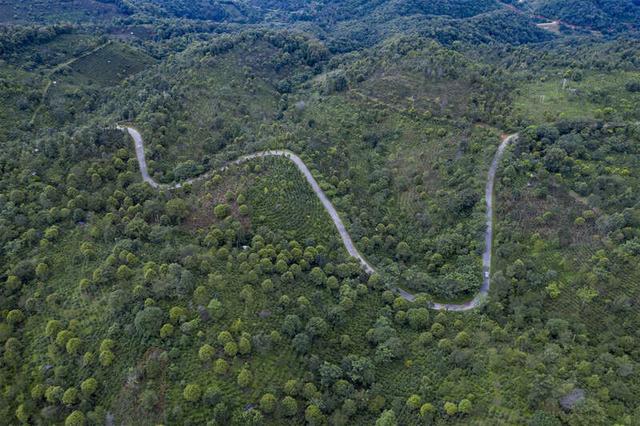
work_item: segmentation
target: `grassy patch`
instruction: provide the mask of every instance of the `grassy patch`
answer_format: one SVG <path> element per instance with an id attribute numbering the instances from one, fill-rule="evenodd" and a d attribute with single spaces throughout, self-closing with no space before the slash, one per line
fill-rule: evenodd
<path id="1" fill-rule="evenodd" d="M 627 119 L 635 119 L 639 118 L 640 93 L 632 93 L 625 89 L 625 84 L 630 81 L 639 81 L 640 73 L 634 72 L 617 72 L 608 74 L 592 73 L 586 74 L 581 81 L 575 81 L 571 79 L 565 79 L 558 74 L 547 77 L 544 80 L 525 84 L 518 89 L 514 105 L 515 113 L 535 122 L 552 121 L 562 118 L 596 117 L 603 118 L 612 118 L 617 116 Z M 608 107 L 613 108 L 613 111 L 603 111 Z"/>

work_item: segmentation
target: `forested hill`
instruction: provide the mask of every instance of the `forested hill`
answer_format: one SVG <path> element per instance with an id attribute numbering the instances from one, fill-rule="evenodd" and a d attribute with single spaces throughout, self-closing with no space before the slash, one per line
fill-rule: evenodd
<path id="1" fill-rule="evenodd" d="M 309 2 L 261 1 L 244 2 L 211 0 L 69 0 L 61 2 L 49 0 L 37 0 L 27 3 L 0 3 L 0 20 L 9 23 L 25 24 L 32 22 L 52 23 L 63 22 L 88 22 L 100 25 L 108 25 L 115 21 L 129 24 L 142 23 L 152 20 L 188 24 L 187 22 L 220 25 L 245 25 L 295 29 L 313 34 L 326 41 L 330 50 L 343 52 L 371 46 L 394 33 L 414 33 L 427 35 L 445 43 L 456 41 L 479 43 L 503 43 L 518 44 L 546 41 L 560 34 L 597 32 L 607 34 L 637 31 L 640 20 L 640 6 L 632 0 L 578 0 L 570 2 L 549 0 L 541 2 L 500 2 L 495 0 L 425 1 L 408 0 L 394 1 L 385 0 L 365 1 L 350 0 Z M 558 21 L 557 27 L 547 27 L 543 25 Z"/>
<path id="2" fill-rule="evenodd" d="M 341 426 L 470 425 L 583 426 L 640 426 L 640 41 L 636 0 L 316 0 L 0 0 L 0 424 L 73 425 Z"/>

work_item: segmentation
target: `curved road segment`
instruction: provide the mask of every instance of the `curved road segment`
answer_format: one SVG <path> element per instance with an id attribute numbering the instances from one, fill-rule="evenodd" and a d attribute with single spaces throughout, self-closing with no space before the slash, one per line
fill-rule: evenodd
<path id="1" fill-rule="evenodd" d="M 473 309 L 481 305 L 488 294 L 490 286 L 490 277 L 493 231 L 493 194 L 496 171 L 507 145 L 517 138 L 517 134 L 513 134 L 504 139 L 497 149 L 488 173 L 488 177 L 485 192 L 487 225 L 485 233 L 485 247 L 482 258 L 483 262 L 483 281 L 480 290 L 472 300 L 463 304 L 432 303 L 431 308 L 436 310 L 465 311 Z M 225 171 L 229 166 L 240 164 L 256 158 L 272 156 L 284 157 L 293 162 L 308 182 L 326 210 L 337 229 L 344 245 L 348 253 L 359 261 L 362 267 L 369 275 L 376 271 L 357 250 L 338 213 L 319 185 L 302 159 L 293 152 L 286 150 L 268 150 L 242 156 L 219 169 L 214 171 Z M 120 130 L 126 130 L 134 141 L 136 154 L 142 178 L 153 188 L 170 190 L 179 188 L 185 185 L 210 177 L 213 171 L 207 173 L 193 179 L 171 185 L 159 184 L 149 175 L 145 156 L 143 139 L 136 129 L 126 126 L 116 126 Z M 409 301 L 415 301 L 415 295 L 399 288 L 394 289 L 400 296 Z"/>

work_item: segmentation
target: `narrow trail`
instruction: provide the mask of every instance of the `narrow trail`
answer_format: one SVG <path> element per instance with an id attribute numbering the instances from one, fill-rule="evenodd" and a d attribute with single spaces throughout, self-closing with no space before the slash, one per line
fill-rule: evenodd
<path id="1" fill-rule="evenodd" d="M 234 165 L 241 164 L 254 159 L 273 156 L 282 157 L 292 161 L 305 178 L 329 215 L 335 226 L 349 255 L 357 259 L 368 274 L 374 273 L 375 269 L 371 266 L 357 249 L 337 211 L 320 186 L 303 160 L 293 152 L 286 150 L 268 150 L 242 156 L 222 167 L 181 183 L 177 183 L 170 185 L 157 183 L 149 174 L 144 149 L 144 143 L 142 137 L 138 131 L 131 127 L 118 125 L 117 129 L 127 131 L 134 141 L 136 154 L 142 179 L 155 189 L 173 190 L 209 177 L 215 172 L 223 171 Z M 487 227 L 485 233 L 485 247 L 482 258 L 483 262 L 483 281 L 480 289 L 476 296 L 468 302 L 459 304 L 439 303 L 432 303 L 430 307 L 435 310 L 464 311 L 475 309 L 481 305 L 488 295 L 490 287 L 490 280 L 493 236 L 493 200 L 495 177 L 497 169 L 507 146 L 517 138 L 518 134 L 512 134 L 503 139 L 494 156 L 489 170 L 485 192 Z M 408 301 L 414 301 L 416 296 L 400 288 L 394 288 L 395 292 Z"/>

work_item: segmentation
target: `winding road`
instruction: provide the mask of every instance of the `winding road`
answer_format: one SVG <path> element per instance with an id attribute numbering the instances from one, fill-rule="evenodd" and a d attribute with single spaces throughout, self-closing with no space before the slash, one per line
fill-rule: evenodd
<path id="1" fill-rule="evenodd" d="M 169 190 L 180 188 L 185 184 L 189 184 L 209 177 L 214 172 L 224 171 L 231 166 L 243 163 L 253 159 L 272 156 L 283 157 L 293 162 L 298 169 L 302 173 L 314 192 L 321 202 L 336 227 L 344 245 L 348 253 L 359 261 L 362 267 L 369 275 L 376 271 L 358 251 L 338 213 L 319 185 L 302 159 L 293 152 L 286 150 L 272 150 L 262 151 L 240 157 L 220 168 L 184 182 L 171 185 L 159 184 L 149 175 L 144 149 L 144 143 L 142 137 L 138 131 L 131 127 L 118 125 L 117 129 L 127 131 L 134 141 L 136 154 L 142 179 L 154 188 Z M 490 288 L 490 282 L 493 230 L 493 198 L 495 177 L 497 168 L 506 148 L 519 135 L 513 134 L 503 139 L 494 156 L 489 170 L 485 192 L 487 225 L 485 233 L 485 247 L 482 258 L 483 268 L 483 281 L 480 289 L 476 296 L 468 302 L 460 304 L 432 303 L 430 307 L 436 310 L 461 311 L 471 310 L 480 306 L 487 296 Z M 400 296 L 409 301 L 414 301 L 416 296 L 397 287 L 395 290 Z"/>

